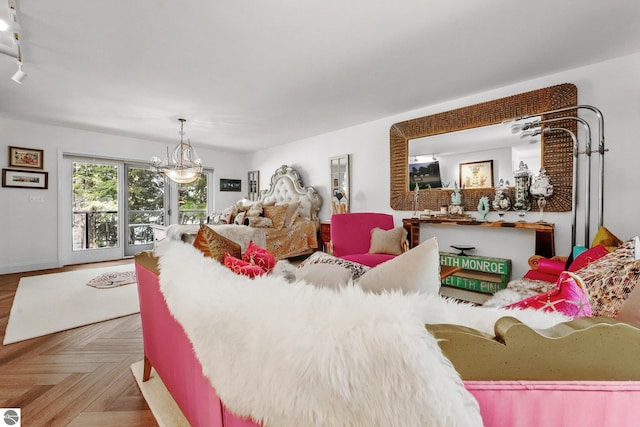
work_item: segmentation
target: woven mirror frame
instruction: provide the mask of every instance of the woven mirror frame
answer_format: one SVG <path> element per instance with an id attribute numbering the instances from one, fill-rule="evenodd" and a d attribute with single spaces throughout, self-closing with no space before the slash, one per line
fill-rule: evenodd
<path id="1" fill-rule="evenodd" d="M 528 115 L 539 115 L 544 112 L 577 105 L 577 87 L 573 84 L 565 83 L 432 115 L 396 123 L 390 127 L 390 204 L 392 209 L 409 211 L 414 210 L 414 192 L 408 190 L 409 183 L 408 160 L 408 143 L 412 139 L 497 124 L 518 117 Z M 548 200 L 545 212 L 568 212 L 572 208 L 573 142 L 567 132 L 557 132 L 552 134 L 541 134 L 542 158 L 542 165 L 546 170 L 554 187 L 554 193 Z M 453 189 L 420 190 L 417 210 L 436 210 L 449 203 Z M 494 187 L 480 189 L 462 189 L 464 211 L 476 211 L 479 200 L 483 195 L 493 199 Z M 569 110 L 565 112 L 542 116 L 543 119 L 577 116 L 577 110 Z M 564 122 L 556 122 L 558 126 L 577 132 L 577 124 L 574 119 Z M 513 187 L 509 194 L 513 199 Z"/>

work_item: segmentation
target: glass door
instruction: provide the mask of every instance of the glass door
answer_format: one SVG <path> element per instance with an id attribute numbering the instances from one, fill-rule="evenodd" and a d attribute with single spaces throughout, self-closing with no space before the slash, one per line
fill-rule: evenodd
<path id="1" fill-rule="evenodd" d="M 126 220 L 126 233 L 124 256 L 131 256 L 141 251 L 153 249 L 153 230 L 150 224 L 165 225 L 166 223 L 165 182 L 163 176 L 151 171 L 149 167 L 133 165 L 125 165 L 127 181 L 126 191 L 127 189 Z"/>
<path id="2" fill-rule="evenodd" d="M 70 238 L 64 258 L 65 264 L 92 262 L 110 259 L 116 259 L 122 256 L 121 236 L 122 224 L 120 217 L 120 212 L 122 207 L 120 185 L 122 174 L 122 165 L 116 162 L 65 158 L 66 172 L 70 172 L 71 192 L 71 201 L 64 216 L 70 219 Z"/>

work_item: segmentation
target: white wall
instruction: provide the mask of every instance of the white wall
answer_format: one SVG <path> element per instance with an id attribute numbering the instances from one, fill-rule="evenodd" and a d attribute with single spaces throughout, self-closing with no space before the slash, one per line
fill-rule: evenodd
<path id="1" fill-rule="evenodd" d="M 605 119 L 606 146 L 610 149 L 605 158 L 604 225 L 623 240 L 637 234 L 640 228 L 635 216 L 640 209 L 637 186 L 640 180 L 636 165 L 640 155 L 640 146 L 636 132 L 640 110 L 640 53 L 507 86 L 493 90 L 388 117 L 375 121 L 294 142 L 255 153 L 252 157 L 251 168 L 260 169 L 263 189 L 268 185 L 267 179 L 278 166 L 288 163 L 302 172 L 305 185 L 313 185 L 318 189 L 324 201 L 320 214 L 321 219 L 330 219 L 328 157 L 343 154 L 351 154 L 351 210 L 388 212 L 394 214 L 397 224 L 411 213 L 391 210 L 389 202 L 389 128 L 394 123 L 498 98 L 567 82 L 577 84 L 579 104 L 593 105 L 601 110 Z M 514 262 L 514 277 L 520 277 L 527 269 L 526 260 L 533 252 L 533 232 L 508 229 L 477 229 L 470 227 L 423 227 L 421 238 L 437 235 L 442 250 L 450 250 L 450 244 L 471 244 L 477 247 L 476 254 L 509 258 Z M 556 252 L 560 255 L 568 255 L 570 248 L 571 213 L 545 214 L 545 220 L 556 223 Z M 579 216 L 578 243 L 583 240 L 583 216 Z M 594 116 L 582 109 L 579 115 L 591 121 Z M 579 185 L 579 209 L 583 196 L 583 185 Z M 511 212 L 506 219 L 513 221 L 517 220 L 516 212 Z M 597 208 L 592 208 L 592 224 L 596 222 Z M 529 220 L 538 220 L 537 213 L 530 213 Z M 491 212 L 488 219 L 497 219 L 497 213 Z M 592 238 L 597 227 L 596 223 L 589 234 Z M 598 162 L 594 159 L 593 170 L 595 175 Z M 593 194 L 592 201 L 595 205 L 597 197 Z"/>
<path id="2" fill-rule="evenodd" d="M 0 118 L 0 126 L 3 144 L 0 148 L 0 166 L 7 167 L 8 145 L 14 146 L 44 149 L 44 170 L 49 173 L 48 190 L 5 188 L 0 188 L 0 223 L 2 227 L 0 242 L 0 274 L 57 267 L 62 264 L 58 250 L 59 230 L 58 205 L 59 195 L 58 171 L 60 159 L 64 153 L 148 162 L 152 157 L 166 151 L 166 144 L 105 134 L 31 123 L 4 118 Z M 215 168 L 215 205 L 212 209 L 220 210 L 246 195 L 246 172 L 249 166 L 245 155 L 196 147 L 205 167 Z M 242 179 L 242 193 L 232 192 L 219 192 L 218 178 Z M 30 201 L 31 196 L 41 197 L 43 201 Z"/>

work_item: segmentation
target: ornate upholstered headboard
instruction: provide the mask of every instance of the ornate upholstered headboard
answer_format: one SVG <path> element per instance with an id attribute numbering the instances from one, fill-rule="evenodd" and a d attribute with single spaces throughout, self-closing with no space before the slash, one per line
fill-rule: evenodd
<path id="1" fill-rule="evenodd" d="M 319 223 L 318 214 L 322 203 L 322 199 L 313 187 L 304 187 L 298 172 L 289 166 L 283 165 L 276 170 L 271 178 L 269 189 L 261 191 L 258 199 L 264 203 L 269 203 L 274 201 L 277 203 L 294 203 L 300 200 L 301 204 L 299 216 L 315 221 Z"/>

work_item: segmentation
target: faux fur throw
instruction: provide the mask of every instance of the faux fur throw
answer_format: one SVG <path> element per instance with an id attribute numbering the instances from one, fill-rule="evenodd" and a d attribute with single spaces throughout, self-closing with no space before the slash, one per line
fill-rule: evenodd
<path id="1" fill-rule="evenodd" d="M 548 327 L 567 318 L 549 313 L 500 310 L 456 304 L 434 295 L 390 293 L 369 295 L 356 286 L 336 290 L 314 287 L 303 282 L 289 283 L 283 278 L 271 275 L 250 279 L 235 274 L 190 246 L 180 242 L 166 240 L 156 249 L 160 259 L 160 286 L 171 312 L 183 326 L 206 375 L 227 407 L 235 413 L 262 422 L 265 427 L 284 426 L 372 427 L 379 426 L 482 426 L 477 402 L 466 389 L 451 364 L 442 354 L 435 340 L 424 328 L 424 323 L 458 323 L 492 332 L 494 320 L 507 314 L 533 322 L 533 327 Z"/>

